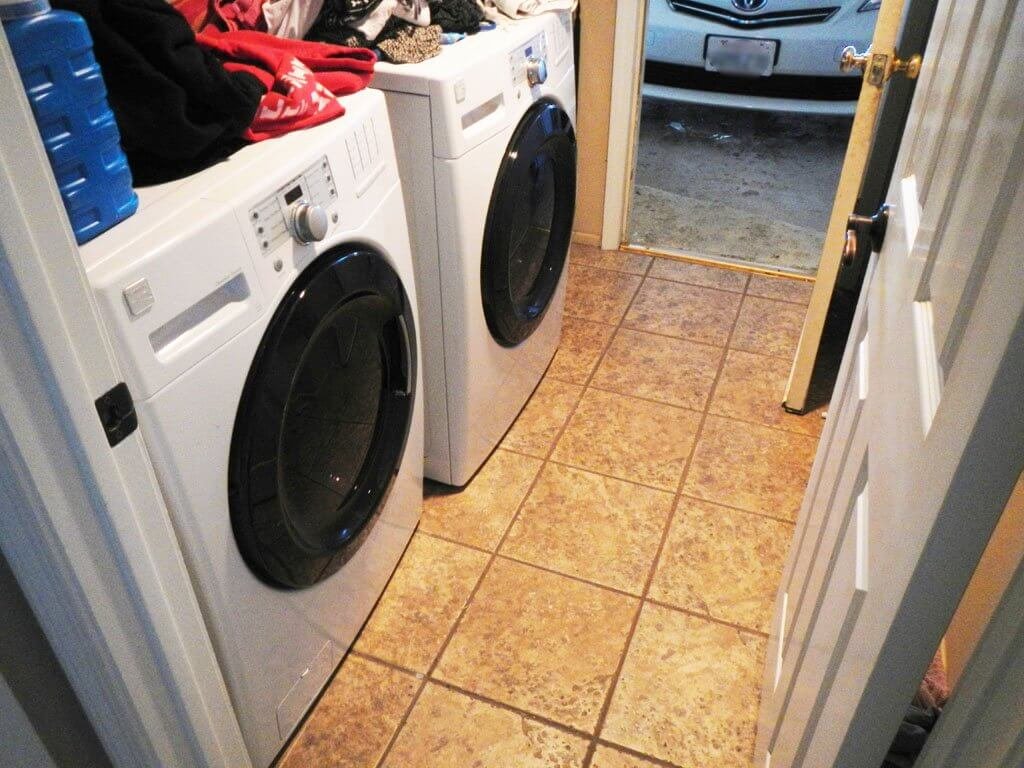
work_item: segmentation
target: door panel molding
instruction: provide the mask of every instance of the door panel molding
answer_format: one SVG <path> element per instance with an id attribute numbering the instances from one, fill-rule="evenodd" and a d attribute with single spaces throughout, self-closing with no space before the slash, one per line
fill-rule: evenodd
<path id="1" fill-rule="evenodd" d="M 136 431 L 111 450 L 93 401 L 122 379 L 101 321 L 56 186 L 5 37 L 0 33 L 0 100 L 4 105 L 4 133 L 0 149 L 0 320 L 5 333 L 0 351 L 0 496 L 5 500 L 0 526 L 3 553 L 114 766 L 250 766 L 250 762 L 192 587 L 140 434 Z"/>

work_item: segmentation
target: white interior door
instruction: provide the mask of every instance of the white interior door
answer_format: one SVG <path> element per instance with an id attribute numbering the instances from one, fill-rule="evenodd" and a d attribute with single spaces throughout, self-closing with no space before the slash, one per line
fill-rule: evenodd
<path id="1" fill-rule="evenodd" d="M 969 4 L 941 0 L 888 201 L 892 206 L 884 247 L 873 257 L 780 589 L 769 648 L 758 733 L 756 766 L 878 768 L 1024 464 L 1024 27 L 1024 12 L 1014 0 L 980 0 Z"/>

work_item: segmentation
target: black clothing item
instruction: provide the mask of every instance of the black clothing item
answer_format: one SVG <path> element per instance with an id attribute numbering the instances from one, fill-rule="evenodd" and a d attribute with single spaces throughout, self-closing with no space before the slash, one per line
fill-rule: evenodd
<path id="1" fill-rule="evenodd" d="M 88 25 L 116 120 L 135 183 L 145 185 L 181 178 L 226 157 L 243 144 L 241 134 L 251 123 L 266 88 L 248 73 L 227 73 L 217 58 L 197 45 L 194 33 L 180 13 L 163 0 L 52 0 L 53 7 L 80 13 Z"/>
<path id="2" fill-rule="evenodd" d="M 432 0 L 429 4 L 431 19 L 431 23 L 439 25 L 444 32 L 452 32 L 474 34 L 479 31 L 481 23 L 484 19 L 484 13 L 478 4 L 473 0 Z"/>
<path id="3" fill-rule="evenodd" d="M 388 19 L 382 30 L 374 40 L 370 40 L 360 31 L 344 22 L 343 18 L 331 10 L 332 0 L 328 0 L 311 28 L 305 37 L 306 40 L 345 46 L 375 49 L 380 41 L 395 39 L 417 27 L 393 15 Z"/>
<path id="4" fill-rule="evenodd" d="M 335 14 L 339 16 L 345 24 L 363 18 L 374 10 L 380 4 L 381 0 L 327 0 L 324 6 L 331 6 Z"/>
<path id="5" fill-rule="evenodd" d="M 923 708 L 910 704 L 883 763 L 882 768 L 910 768 L 923 749 L 928 737 L 938 720 L 941 710 L 937 708 Z"/>

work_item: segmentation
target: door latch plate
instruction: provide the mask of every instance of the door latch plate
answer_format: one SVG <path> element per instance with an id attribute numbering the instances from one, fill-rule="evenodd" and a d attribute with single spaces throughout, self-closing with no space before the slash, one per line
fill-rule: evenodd
<path id="1" fill-rule="evenodd" d="M 110 446 L 114 447 L 135 431 L 138 425 L 138 419 L 131 394 L 126 384 L 121 382 L 98 398 L 95 402 L 96 409 Z"/>

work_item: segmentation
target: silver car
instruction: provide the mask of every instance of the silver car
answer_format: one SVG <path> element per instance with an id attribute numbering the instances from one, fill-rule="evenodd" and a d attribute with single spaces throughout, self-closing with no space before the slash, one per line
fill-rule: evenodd
<path id="1" fill-rule="evenodd" d="M 650 0 L 646 44 L 645 94 L 688 102 L 765 110 L 825 114 L 853 114 L 861 80 L 858 72 L 841 74 L 838 67 L 843 48 L 853 45 L 862 53 L 870 43 L 881 0 L 673 0 Z"/>

